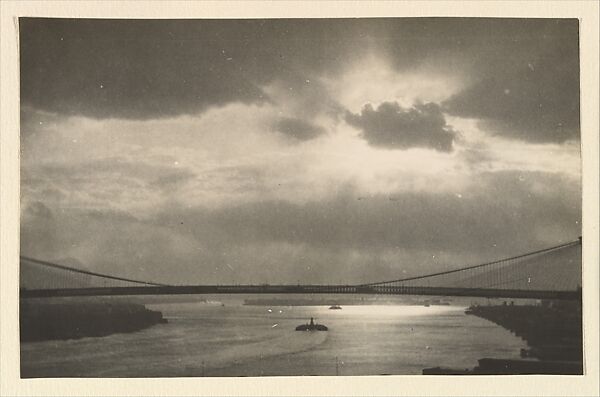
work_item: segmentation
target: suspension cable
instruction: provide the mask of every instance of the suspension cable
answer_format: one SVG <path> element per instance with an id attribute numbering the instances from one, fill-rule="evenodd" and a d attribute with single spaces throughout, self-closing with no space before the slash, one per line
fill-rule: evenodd
<path id="1" fill-rule="evenodd" d="M 49 267 L 55 268 L 71 272 L 89 275 L 110 279 L 135 283 L 147 285 L 158 286 L 167 286 L 166 284 L 162 284 L 131 279 L 120 277 L 84 270 L 79 269 L 72 267 L 57 264 L 28 257 L 24 256 L 20 256 L 20 259 Z"/>
<path id="2" fill-rule="evenodd" d="M 578 240 L 567 243 L 531 252 L 512 257 L 502 259 L 477 265 L 469 266 L 458 269 L 451 270 L 433 273 L 425 275 L 411 277 L 407 278 L 376 282 L 357 285 L 362 287 L 373 286 L 388 284 L 399 282 L 411 281 L 436 276 L 449 274 L 467 270 L 479 268 L 492 265 L 511 260 L 519 259 L 530 256 L 555 250 L 582 243 Z"/>

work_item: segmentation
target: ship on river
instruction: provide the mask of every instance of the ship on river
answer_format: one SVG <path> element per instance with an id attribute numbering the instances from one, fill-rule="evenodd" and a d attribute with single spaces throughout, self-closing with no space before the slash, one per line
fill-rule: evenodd
<path id="1" fill-rule="evenodd" d="M 315 323 L 313 318 L 311 316 L 310 323 L 300 325 L 296 327 L 296 331 L 327 331 L 328 329 L 326 326 L 321 324 Z"/>

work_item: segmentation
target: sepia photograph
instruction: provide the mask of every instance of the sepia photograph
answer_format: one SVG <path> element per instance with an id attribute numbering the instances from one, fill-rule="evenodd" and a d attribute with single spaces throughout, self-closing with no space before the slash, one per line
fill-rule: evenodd
<path id="1" fill-rule="evenodd" d="M 38 17 L 20 15 L 16 20 L 18 55 L 19 230 L 18 235 L 18 375 L 21 380 L 60 378 L 281 378 L 370 377 L 408 375 L 429 379 L 523 376 L 568 375 L 584 379 L 590 364 L 584 346 L 586 302 L 584 208 L 581 78 L 581 22 L 578 18 L 468 17 L 132 18 Z"/>

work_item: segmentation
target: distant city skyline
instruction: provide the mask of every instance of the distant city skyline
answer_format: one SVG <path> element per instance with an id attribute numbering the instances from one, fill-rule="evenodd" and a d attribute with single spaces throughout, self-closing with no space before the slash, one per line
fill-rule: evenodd
<path id="1" fill-rule="evenodd" d="M 21 18 L 20 22 L 21 110 L 21 254 L 117 275 L 167 282 L 214 283 L 356 283 L 421 274 L 514 255 L 577 239 L 581 234 L 578 20 L 574 19 L 512 19 L 424 18 L 253 20 L 93 20 Z"/>

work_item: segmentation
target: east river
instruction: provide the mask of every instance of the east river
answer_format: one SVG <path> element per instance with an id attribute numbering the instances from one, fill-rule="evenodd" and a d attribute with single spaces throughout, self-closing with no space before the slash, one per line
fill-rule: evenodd
<path id="1" fill-rule="evenodd" d="M 186 376 L 265 376 L 419 374 L 426 367 L 473 368 L 481 357 L 518 358 L 520 349 L 526 347 L 525 342 L 508 331 L 484 319 L 464 314 L 465 306 L 373 305 L 343 306 L 342 310 L 331 310 L 326 306 L 245 306 L 240 302 L 223 305 L 216 303 L 176 303 L 147 304 L 148 309 L 161 311 L 168 321 L 137 332 L 99 337 L 88 337 L 76 340 L 21 343 L 21 369 L 23 377 L 163 377 Z M 327 332 L 295 332 L 296 325 L 308 322 L 311 317 L 330 328 Z"/>

